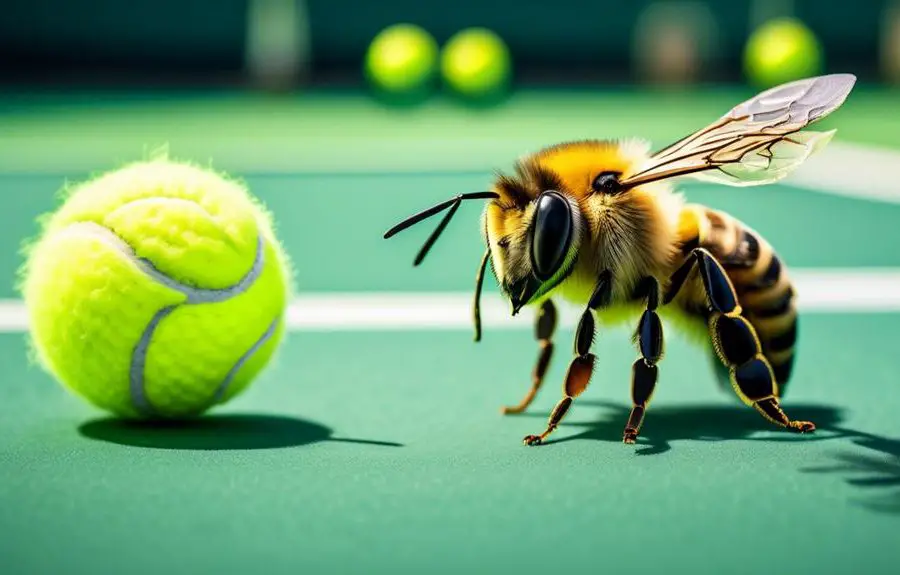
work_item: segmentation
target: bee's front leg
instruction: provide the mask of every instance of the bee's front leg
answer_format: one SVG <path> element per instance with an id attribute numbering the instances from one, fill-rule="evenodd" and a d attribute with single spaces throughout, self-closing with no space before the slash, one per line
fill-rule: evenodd
<path id="1" fill-rule="evenodd" d="M 542 304 L 537 315 L 535 325 L 535 336 L 539 345 L 539 354 L 532 373 L 532 382 L 531 387 L 525 397 L 515 406 L 506 406 L 501 409 L 503 414 L 517 414 L 522 412 L 531 404 L 542 384 L 553 354 L 554 346 L 552 339 L 557 325 L 557 311 L 551 300 L 547 299 Z"/>
<path id="2" fill-rule="evenodd" d="M 641 289 L 647 300 L 647 306 L 641 317 L 635 336 L 641 355 L 632 365 L 632 396 L 633 406 L 623 434 L 623 442 L 630 444 L 635 443 L 644 419 L 645 412 L 656 386 L 658 371 L 657 365 L 663 354 L 664 342 L 662 324 L 656 311 L 659 301 L 659 284 L 655 278 L 647 277 L 641 283 Z"/>
<path id="3" fill-rule="evenodd" d="M 539 435 L 529 435 L 524 438 L 525 445 L 537 445 L 542 443 L 557 427 L 570 408 L 573 401 L 578 396 L 588 387 L 593 371 L 595 356 L 590 351 L 595 334 L 595 326 L 593 310 L 606 306 L 610 300 L 612 288 L 612 281 L 611 274 L 606 270 L 601 276 L 589 302 L 581 317 L 576 331 L 575 344 L 575 356 L 571 362 L 564 381 L 563 392 L 563 397 L 556 405 L 552 411 L 545 431 Z"/>

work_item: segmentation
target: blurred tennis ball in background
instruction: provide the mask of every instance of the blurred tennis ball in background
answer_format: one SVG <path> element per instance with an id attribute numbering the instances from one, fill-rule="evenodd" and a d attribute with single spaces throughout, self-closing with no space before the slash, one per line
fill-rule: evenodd
<path id="1" fill-rule="evenodd" d="M 442 49 L 440 65 L 443 82 L 453 92 L 464 97 L 477 99 L 498 96 L 505 92 L 509 85 L 512 73 L 512 63 L 509 50 L 504 41 L 493 31 L 483 28 L 469 28 L 460 31 L 451 37 Z"/>
<path id="2" fill-rule="evenodd" d="M 41 365 L 65 387 L 100 408 L 125 418 L 191 418 L 242 393 L 270 361 L 282 340 L 291 285 L 288 262 L 274 233 L 270 216 L 241 183 L 202 167 L 160 159 L 126 165 L 69 188 L 61 206 L 44 219 L 40 235 L 27 248 L 27 260 L 21 271 L 21 288 L 27 311 L 32 348 Z"/>
<path id="3" fill-rule="evenodd" d="M 397 96 L 411 96 L 420 95 L 431 90 L 437 78 L 439 47 L 433 36 L 421 27 L 411 24 L 400 23 L 384 28 L 372 41 L 365 56 L 364 73 L 369 82 L 382 94 Z"/>
<path id="4" fill-rule="evenodd" d="M 767 88 L 783 83 L 820 74 L 824 66 L 823 50 L 814 33 L 800 20 L 793 18 L 777 18 L 769 21 L 754 30 L 745 47 L 744 59 L 745 73 L 749 81 L 758 87 Z"/>

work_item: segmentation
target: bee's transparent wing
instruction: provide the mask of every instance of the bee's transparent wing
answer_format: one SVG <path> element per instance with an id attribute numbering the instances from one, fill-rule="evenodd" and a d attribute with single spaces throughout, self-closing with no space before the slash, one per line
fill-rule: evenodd
<path id="1" fill-rule="evenodd" d="M 697 172 L 691 175 L 694 179 L 733 186 L 751 186 L 767 184 L 781 180 L 802 164 L 807 158 L 822 148 L 830 141 L 836 130 L 825 132 L 803 131 L 780 138 L 769 145 L 746 153 L 739 162 L 723 164 L 714 169 Z"/>
<path id="2" fill-rule="evenodd" d="M 672 177 L 690 175 L 695 178 L 735 186 L 748 186 L 766 184 L 782 179 L 803 163 L 810 155 L 823 148 L 833 136 L 834 130 L 826 132 L 800 131 L 805 127 L 829 114 L 842 105 L 855 83 L 855 76 L 848 74 L 834 74 L 792 82 L 768 90 L 738 105 L 714 123 L 657 152 L 635 173 L 621 180 L 622 185 L 629 187 Z"/>

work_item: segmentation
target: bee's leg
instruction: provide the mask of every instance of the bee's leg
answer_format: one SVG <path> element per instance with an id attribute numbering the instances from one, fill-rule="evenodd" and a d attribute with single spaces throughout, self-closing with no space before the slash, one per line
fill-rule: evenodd
<path id="1" fill-rule="evenodd" d="M 576 355 L 570 364 L 566 376 L 563 389 L 564 396 L 556 405 L 551 413 L 548 424 L 544 432 L 539 435 L 529 435 L 524 438 L 525 445 L 536 445 L 541 443 L 554 431 L 569 409 L 573 400 L 581 394 L 588 386 L 593 370 L 595 355 L 589 352 L 595 333 L 595 324 L 592 310 L 588 308 L 583 312 L 577 328 L 575 343 Z"/>
<path id="2" fill-rule="evenodd" d="M 656 386 L 658 374 L 657 364 L 663 355 L 664 343 L 662 323 L 656 311 L 659 301 L 659 285 L 655 278 L 647 277 L 641 283 L 641 291 L 646 294 L 647 306 L 641 317 L 635 336 L 637 340 L 641 356 L 632 365 L 632 395 L 633 407 L 624 430 L 623 441 L 629 444 L 635 443 L 643 421 L 645 412 Z"/>
<path id="3" fill-rule="evenodd" d="M 557 324 L 557 311 L 551 300 L 547 299 L 542 304 L 537 315 L 535 325 L 535 337 L 539 345 L 539 355 L 533 370 L 531 388 L 523 399 L 515 406 L 507 406 L 502 408 L 502 414 L 515 414 L 523 412 L 532 402 L 542 384 L 552 356 L 554 345 L 552 340 Z"/>
<path id="4" fill-rule="evenodd" d="M 575 344 L 575 356 L 570 364 L 564 381 L 563 392 L 563 397 L 556 405 L 552 411 L 545 431 L 539 435 L 529 435 L 524 438 L 525 445 L 537 445 L 543 442 L 557 427 L 570 408 L 573 401 L 578 396 L 588 387 L 593 371 L 595 356 L 590 351 L 595 334 L 595 325 L 593 310 L 598 309 L 608 304 L 611 295 L 612 285 L 610 272 L 604 272 L 601 276 L 589 302 L 581 317 L 576 331 Z"/>
<path id="5" fill-rule="evenodd" d="M 698 267 L 710 305 L 709 330 L 714 348 L 719 358 L 728 369 L 733 388 L 743 402 L 753 407 L 771 422 L 798 433 L 813 432 L 816 426 L 811 422 L 791 420 L 779 405 L 777 385 L 771 365 L 763 355 L 756 331 L 747 319 L 743 317 L 734 288 L 721 266 L 709 252 L 701 247 L 692 252 L 693 259 Z"/>

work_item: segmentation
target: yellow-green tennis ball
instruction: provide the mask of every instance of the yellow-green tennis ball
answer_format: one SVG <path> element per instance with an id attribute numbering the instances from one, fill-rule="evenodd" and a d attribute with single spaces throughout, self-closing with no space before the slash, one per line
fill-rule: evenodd
<path id="1" fill-rule="evenodd" d="M 129 165 L 67 189 L 62 206 L 43 221 L 41 233 L 26 250 L 27 260 L 22 270 L 21 289 L 27 310 L 32 346 L 37 359 L 58 381 L 99 408 L 129 418 L 178 418 L 195 416 L 240 394 L 271 360 L 283 337 L 291 280 L 287 259 L 274 233 L 270 216 L 241 183 L 206 169 L 161 158 Z"/>
<path id="2" fill-rule="evenodd" d="M 367 79 L 378 89 L 387 93 L 402 94 L 419 91 L 430 87 L 437 75 L 438 45 L 434 38 L 423 28 L 410 24 L 397 24 L 384 28 L 373 40 L 366 51 L 364 68 Z"/>
<path id="3" fill-rule="evenodd" d="M 443 47 L 441 55 L 441 74 L 444 81 L 451 90 L 463 96 L 476 98 L 496 94 L 506 89 L 510 80 L 512 66 L 510 53 L 504 41 L 493 31 L 483 28 L 467 28 L 451 37 Z"/>
<path id="4" fill-rule="evenodd" d="M 823 67 L 823 54 L 821 45 L 812 31 L 799 20 L 792 18 L 778 18 L 770 21 L 762 25 L 753 32 L 745 48 L 744 61 L 746 75 L 751 82 L 759 87 L 766 88 L 787 82 L 820 74 Z"/>

